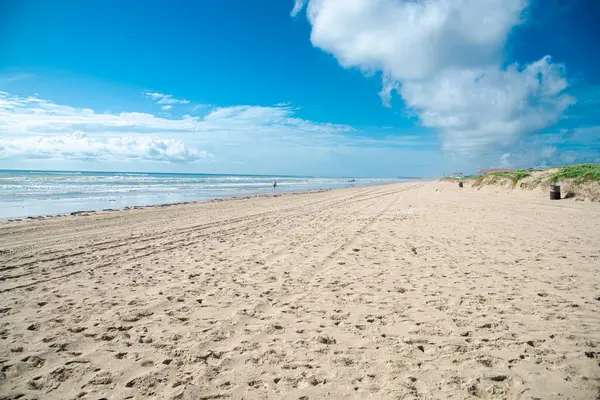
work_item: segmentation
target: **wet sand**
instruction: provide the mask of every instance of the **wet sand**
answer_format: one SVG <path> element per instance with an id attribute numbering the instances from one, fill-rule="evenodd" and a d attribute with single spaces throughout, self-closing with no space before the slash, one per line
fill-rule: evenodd
<path id="1" fill-rule="evenodd" d="M 600 393 L 600 204 L 568 200 L 555 202 L 531 193 L 465 189 L 442 183 L 415 183 L 139 209 L 0 224 L 0 398 L 41 399 L 229 399 L 364 399 L 465 399 L 469 398 L 526 399 L 593 399 Z"/>

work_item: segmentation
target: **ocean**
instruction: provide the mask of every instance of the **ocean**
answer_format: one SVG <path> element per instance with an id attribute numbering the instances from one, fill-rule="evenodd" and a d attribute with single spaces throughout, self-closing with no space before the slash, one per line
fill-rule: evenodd
<path id="1" fill-rule="evenodd" d="M 176 203 L 239 196 L 273 193 L 272 181 L 277 180 L 276 192 L 289 192 L 381 184 L 406 181 L 414 178 L 381 179 L 377 178 L 332 178 L 277 176 L 152 173 L 61 171 L 0 170 L 0 215 L 2 219 L 107 209 L 115 209 L 127 207 Z"/>

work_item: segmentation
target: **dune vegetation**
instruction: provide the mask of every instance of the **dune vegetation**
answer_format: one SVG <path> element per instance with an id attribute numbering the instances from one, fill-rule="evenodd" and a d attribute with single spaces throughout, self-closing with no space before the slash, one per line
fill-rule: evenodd
<path id="1" fill-rule="evenodd" d="M 568 166 L 560 167 L 560 171 L 557 172 L 552 175 L 552 182 L 558 182 L 567 179 L 573 179 L 578 180 L 582 182 L 589 182 L 591 181 L 600 182 L 600 164 L 579 164 Z"/>
<path id="2" fill-rule="evenodd" d="M 441 181 L 454 182 L 461 180 L 468 186 L 479 189 L 485 186 L 500 186 L 513 189 L 518 188 L 532 190 L 540 189 L 545 191 L 550 184 L 559 184 L 563 189 L 563 197 L 571 197 L 596 201 L 600 201 L 600 164 L 594 164 L 590 163 L 538 169 L 522 169 L 511 171 L 499 171 L 477 176 L 468 176 L 461 179 L 455 178 L 442 178 Z"/>

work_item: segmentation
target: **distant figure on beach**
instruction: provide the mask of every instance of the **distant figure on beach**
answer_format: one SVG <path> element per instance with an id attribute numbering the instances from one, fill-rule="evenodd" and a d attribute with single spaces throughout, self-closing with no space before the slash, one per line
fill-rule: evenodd
<path id="1" fill-rule="evenodd" d="M 276 179 L 275 181 L 274 179 L 273 186 L 273 190 L 275 190 L 277 185 Z"/>

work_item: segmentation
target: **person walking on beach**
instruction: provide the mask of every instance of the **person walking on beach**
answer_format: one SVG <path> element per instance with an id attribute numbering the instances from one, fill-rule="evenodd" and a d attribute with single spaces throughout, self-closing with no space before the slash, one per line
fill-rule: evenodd
<path id="1" fill-rule="evenodd" d="M 275 190 L 277 185 L 277 181 L 275 180 L 274 179 L 273 186 L 273 190 Z"/>

